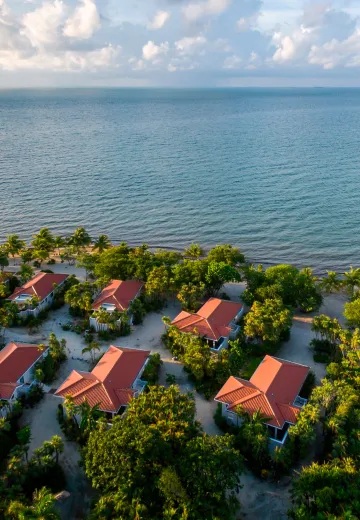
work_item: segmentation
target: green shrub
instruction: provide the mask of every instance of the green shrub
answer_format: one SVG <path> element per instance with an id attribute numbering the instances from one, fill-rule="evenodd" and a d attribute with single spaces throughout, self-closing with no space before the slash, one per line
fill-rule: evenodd
<path id="1" fill-rule="evenodd" d="M 299 393 L 300 396 L 306 399 L 308 399 L 312 391 L 315 386 L 315 383 L 316 377 L 314 372 L 310 370 L 301 389 Z"/>
<path id="2" fill-rule="evenodd" d="M 39 384 L 33 384 L 30 389 L 26 396 L 26 403 L 32 408 L 43 398 L 44 394 L 44 392 L 42 388 Z"/>
<path id="3" fill-rule="evenodd" d="M 56 264 L 56 263 L 55 259 L 52 258 L 51 257 L 47 263 L 47 265 L 52 265 Z"/>
<path id="4" fill-rule="evenodd" d="M 163 363 L 158 353 L 155 353 L 151 355 L 149 360 L 146 366 L 142 376 L 143 380 L 147 381 L 149 385 L 153 385 L 157 383 L 159 376 L 159 374 L 160 368 Z"/>
<path id="5" fill-rule="evenodd" d="M 71 325 L 69 324 L 62 324 L 61 326 L 64 331 L 70 331 L 71 329 Z"/>
<path id="6" fill-rule="evenodd" d="M 176 376 L 173 374 L 167 373 L 166 376 L 166 383 L 170 385 L 176 384 Z"/>
<path id="7" fill-rule="evenodd" d="M 64 489 L 66 484 L 66 480 L 64 472 L 61 466 L 54 461 L 43 465 L 34 464 L 30 462 L 25 472 L 24 479 L 23 488 L 25 495 L 29 498 L 31 497 L 36 489 L 40 489 L 45 486 L 53 492 L 58 492 Z"/>
<path id="8" fill-rule="evenodd" d="M 64 411 L 63 406 L 62 404 L 58 404 L 57 411 L 57 419 L 60 425 L 60 426 L 64 424 Z"/>
<path id="9" fill-rule="evenodd" d="M 214 416 L 214 421 L 219 428 L 221 430 L 225 433 L 233 433 L 235 432 L 233 431 L 238 429 L 233 426 L 228 424 L 228 423 L 225 417 L 223 416 L 222 411 L 222 404 L 218 402 L 217 407 Z"/>
<path id="10" fill-rule="evenodd" d="M 49 269 L 43 269 L 40 271 L 46 273 L 51 274 L 55 273 L 51 270 Z"/>
<path id="11" fill-rule="evenodd" d="M 99 339 L 106 341 L 109 341 L 111 336 L 109 330 L 100 330 L 99 332 L 98 330 L 98 335 Z"/>
<path id="12" fill-rule="evenodd" d="M 326 364 L 330 362 L 330 356 L 324 353 L 314 353 L 313 356 L 314 361 L 320 363 L 324 363 Z"/>

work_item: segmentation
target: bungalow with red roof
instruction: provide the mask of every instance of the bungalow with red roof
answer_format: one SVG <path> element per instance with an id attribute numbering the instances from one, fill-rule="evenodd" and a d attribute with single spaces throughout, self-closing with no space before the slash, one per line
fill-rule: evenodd
<path id="1" fill-rule="evenodd" d="M 128 311 L 129 307 L 133 300 L 139 297 L 144 286 L 143 282 L 136 280 L 128 280 L 124 281 L 120 280 L 112 280 L 101 292 L 95 300 L 92 307 L 93 311 L 97 311 L 101 309 L 105 310 L 110 313 L 114 312 L 116 310 L 120 312 L 124 312 Z M 107 330 L 108 326 L 106 323 L 99 323 L 96 317 L 92 316 L 90 318 L 90 325 L 94 327 L 97 330 Z M 130 315 L 130 322 L 132 322 L 132 318 Z"/>
<path id="2" fill-rule="evenodd" d="M 229 339 L 235 339 L 239 332 L 240 328 L 237 323 L 243 313 L 243 306 L 242 304 L 216 298 L 210 298 L 199 310 L 197 313 L 190 313 L 183 311 L 171 322 L 171 325 L 176 327 L 182 332 L 197 334 L 207 340 L 211 347 L 212 351 L 217 352 L 226 347 Z"/>
<path id="3" fill-rule="evenodd" d="M 80 405 L 85 399 L 91 407 L 98 404 L 101 411 L 109 413 L 113 416 L 120 412 L 128 405 L 131 398 L 136 397 L 143 391 L 147 383 L 140 379 L 149 360 L 150 351 L 113 346 L 110 347 L 91 372 L 81 372 L 74 369 L 68 377 L 55 393 L 55 395 L 64 398 L 69 395 L 72 396 L 75 404 Z"/>
<path id="4" fill-rule="evenodd" d="M 0 351 L 0 400 L 6 402 L 7 408 L 11 408 L 11 404 L 18 399 L 21 393 L 26 393 L 35 381 L 34 373 L 36 364 L 48 355 L 49 348 L 42 349 L 39 345 L 11 342 Z M 6 407 L 0 410 L 0 416 L 7 413 Z"/>
<path id="5" fill-rule="evenodd" d="M 68 274 L 45 273 L 40 271 L 37 275 L 20 287 L 16 288 L 12 295 L 8 299 L 18 305 L 20 317 L 25 317 L 29 315 L 36 316 L 43 310 L 50 306 L 56 293 L 65 282 L 68 277 Z"/>
<path id="6" fill-rule="evenodd" d="M 242 420 L 236 412 L 238 406 L 251 415 L 259 410 L 263 416 L 267 419 L 265 423 L 269 429 L 271 447 L 282 446 L 286 440 L 289 426 L 296 423 L 299 412 L 307 401 L 299 395 L 310 368 L 303 365 L 266 355 L 252 376 L 249 381 L 231 376 L 215 397 L 215 401 L 222 403 L 222 415 L 226 417 L 229 424 L 240 425 Z"/>

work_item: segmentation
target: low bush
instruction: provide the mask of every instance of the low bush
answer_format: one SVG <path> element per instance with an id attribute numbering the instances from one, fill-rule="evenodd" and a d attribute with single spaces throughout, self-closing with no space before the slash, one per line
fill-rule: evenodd
<path id="1" fill-rule="evenodd" d="M 222 404 L 218 402 L 217 407 L 214 416 L 214 421 L 215 423 L 219 428 L 221 430 L 225 433 L 235 434 L 238 430 L 238 428 L 233 425 L 228 424 L 228 423 L 225 417 L 223 416 L 222 411 Z"/>
<path id="2" fill-rule="evenodd" d="M 163 363 L 160 357 L 159 353 L 155 353 L 151 355 L 143 373 L 142 379 L 148 382 L 149 385 L 153 385 L 157 383 L 158 382 L 159 374 L 161 366 Z"/>
<path id="3" fill-rule="evenodd" d="M 310 370 L 301 389 L 299 393 L 300 396 L 306 399 L 308 399 L 312 391 L 315 386 L 315 383 L 316 377 L 314 372 Z"/>
<path id="4" fill-rule="evenodd" d="M 109 341 L 111 336 L 109 330 L 101 330 L 99 331 L 98 332 L 98 338 L 104 341 Z"/>
<path id="5" fill-rule="evenodd" d="M 40 271 L 46 273 L 51 274 L 55 273 L 51 270 L 49 269 L 43 269 Z"/>
<path id="6" fill-rule="evenodd" d="M 39 402 L 40 402 L 44 395 L 44 392 L 42 387 L 38 384 L 33 384 L 30 389 L 28 393 L 26 394 L 25 403 L 31 407 L 32 408 Z"/>
<path id="7" fill-rule="evenodd" d="M 314 353 L 313 356 L 314 361 L 320 363 L 328 364 L 330 361 L 331 360 L 329 355 L 325 353 Z"/>
<path id="8" fill-rule="evenodd" d="M 54 461 L 45 465 L 41 465 L 35 464 L 30 461 L 25 476 L 23 486 L 24 493 L 29 499 L 36 489 L 40 489 L 45 486 L 53 492 L 58 492 L 64 489 L 66 484 L 66 478 L 62 467 Z"/>
<path id="9" fill-rule="evenodd" d="M 56 263 L 55 259 L 52 258 L 51 257 L 47 263 L 47 265 L 52 265 L 56 264 Z"/>

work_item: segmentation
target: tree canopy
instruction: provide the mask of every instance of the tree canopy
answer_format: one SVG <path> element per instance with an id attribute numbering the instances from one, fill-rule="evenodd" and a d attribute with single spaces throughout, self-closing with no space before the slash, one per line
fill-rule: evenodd
<path id="1" fill-rule="evenodd" d="M 235 449 L 230 436 L 211 437 L 204 435 L 195 419 L 195 404 L 191 395 L 182 395 L 176 386 L 166 389 L 162 387 L 151 387 L 149 392 L 130 402 L 126 416 L 121 419 L 115 419 L 112 428 L 107 429 L 106 424 L 100 422 L 98 428 L 90 434 L 85 453 L 85 470 L 92 483 L 103 495 L 93 514 L 95 518 L 118 518 L 131 519 L 136 518 L 135 513 L 141 511 L 141 519 L 167 518 L 195 520 L 201 519 L 232 519 L 237 505 L 235 494 L 240 484 L 241 458 Z"/>

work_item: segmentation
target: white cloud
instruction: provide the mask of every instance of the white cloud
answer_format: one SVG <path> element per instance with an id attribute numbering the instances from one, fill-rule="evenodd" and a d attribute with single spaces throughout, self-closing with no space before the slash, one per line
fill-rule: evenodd
<path id="1" fill-rule="evenodd" d="M 149 61 L 153 61 L 162 55 L 167 54 L 168 50 L 169 50 L 169 46 L 168 42 L 161 43 L 160 45 L 156 45 L 153 41 L 148 41 L 148 43 L 147 44 L 143 46 L 142 52 L 142 56 L 144 60 Z"/>
<path id="2" fill-rule="evenodd" d="M 40 47 L 51 44 L 56 44 L 59 38 L 59 28 L 62 24 L 66 16 L 67 10 L 66 6 L 61 0 L 55 0 L 52 2 L 45 1 L 41 6 L 33 11 L 27 13 L 23 16 L 22 21 L 23 28 L 21 32 L 28 38 L 33 46 Z"/>
<path id="3" fill-rule="evenodd" d="M 235 55 L 233 55 L 226 58 L 223 64 L 223 68 L 226 69 L 238 69 L 242 62 L 242 60 L 239 56 Z"/>
<path id="4" fill-rule="evenodd" d="M 237 30 L 240 32 L 246 32 L 250 30 L 256 29 L 260 15 L 260 12 L 257 12 L 247 17 L 242 17 L 238 20 L 236 24 L 237 26 Z"/>
<path id="5" fill-rule="evenodd" d="M 153 19 L 149 24 L 149 28 L 153 30 L 157 30 L 162 28 L 166 23 L 170 17 L 170 13 L 166 11 L 158 11 L 155 15 Z"/>
<path id="6" fill-rule="evenodd" d="M 183 57 L 179 58 L 174 58 L 168 65 L 167 70 L 170 72 L 183 71 L 187 71 L 194 70 L 198 65 L 198 63 L 193 61 L 187 57 Z"/>
<path id="7" fill-rule="evenodd" d="M 20 52 L 5 53 L 0 51 L 0 68 L 10 71 L 19 70 L 45 70 L 67 72 L 74 72 L 95 71 L 107 68 L 117 68 L 118 64 L 117 59 L 120 53 L 120 47 L 113 47 L 111 45 L 92 51 L 85 52 L 75 51 L 69 51 L 54 53 L 41 52 L 36 54 L 29 58 L 23 57 Z"/>
<path id="8" fill-rule="evenodd" d="M 208 0 L 198 3 L 191 3 L 183 8 L 183 13 L 187 21 L 191 22 L 195 22 L 200 19 L 204 17 L 209 16 L 218 15 L 226 11 L 230 5 L 233 0 Z"/>
<path id="9" fill-rule="evenodd" d="M 360 67 L 360 27 L 348 38 L 342 41 L 334 39 L 322 45 L 313 45 L 310 50 L 308 57 L 308 62 L 313 65 L 320 65 L 323 69 L 328 70 L 332 69 L 338 66 L 351 67 L 349 68 Z"/>
<path id="10" fill-rule="evenodd" d="M 275 32 L 273 36 L 272 41 L 277 47 L 272 59 L 273 61 L 281 64 L 287 62 L 300 58 L 304 58 L 311 43 L 313 41 L 312 30 L 302 26 L 298 29 L 296 29 L 289 35 L 285 35 L 280 32 Z"/>
<path id="11" fill-rule="evenodd" d="M 199 51 L 199 49 L 202 49 L 207 42 L 207 39 L 203 36 L 198 36 L 196 37 L 185 37 L 175 42 L 175 47 L 181 56 L 182 55 L 193 54 Z"/>
<path id="12" fill-rule="evenodd" d="M 67 37 L 82 40 L 91 38 L 96 31 L 100 29 L 101 25 L 100 18 L 95 2 L 92 0 L 81 0 L 81 3 L 76 8 L 73 14 L 66 22 L 62 33 Z"/>

